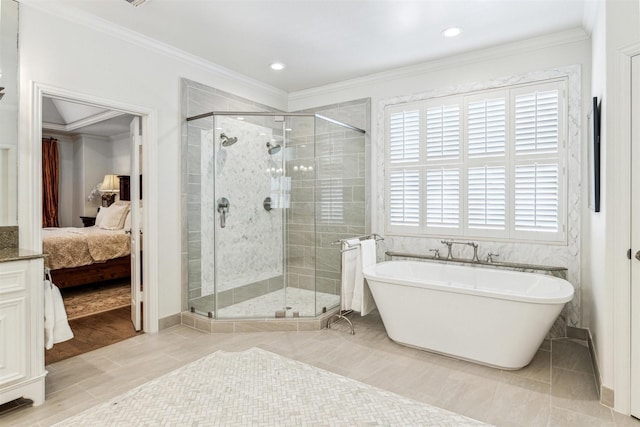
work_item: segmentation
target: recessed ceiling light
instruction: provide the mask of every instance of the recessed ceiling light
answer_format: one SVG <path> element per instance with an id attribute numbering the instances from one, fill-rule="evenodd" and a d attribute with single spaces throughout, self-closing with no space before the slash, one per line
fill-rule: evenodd
<path id="1" fill-rule="evenodd" d="M 285 64 L 279 62 L 275 62 L 269 65 L 272 70 L 279 71 L 283 70 L 285 68 Z"/>
<path id="2" fill-rule="evenodd" d="M 285 131 L 290 131 L 288 132 L 292 131 L 292 128 L 285 128 Z"/>
<path id="3" fill-rule="evenodd" d="M 237 120 L 241 120 L 240 121 L 244 120 L 244 117 L 237 117 Z"/>
<path id="4" fill-rule="evenodd" d="M 459 35 L 462 31 L 460 28 L 456 27 L 449 27 L 451 28 L 444 29 L 441 33 L 443 36 L 448 37 L 455 37 Z"/>

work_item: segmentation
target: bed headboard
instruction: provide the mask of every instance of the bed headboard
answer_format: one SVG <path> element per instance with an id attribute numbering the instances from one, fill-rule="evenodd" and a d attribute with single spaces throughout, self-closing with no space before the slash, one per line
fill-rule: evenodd
<path id="1" fill-rule="evenodd" d="M 129 201 L 130 199 L 130 176 L 126 175 L 118 175 L 120 182 L 120 188 L 119 199 Z M 140 180 L 139 186 L 140 196 L 141 201 L 142 199 L 142 174 L 139 178 Z"/>

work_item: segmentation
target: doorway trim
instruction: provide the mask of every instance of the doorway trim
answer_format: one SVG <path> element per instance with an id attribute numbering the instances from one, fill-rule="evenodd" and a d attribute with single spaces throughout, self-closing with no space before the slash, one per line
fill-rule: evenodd
<path id="1" fill-rule="evenodd" d="M 25 128 L 29 134 L 20 136 L 19 150 L 20 154 L 19 167 L 19 193 L 28 197 L 19 197 L 19 230 L 21 246 L 38 252 L 42 252 L 42 234 L 41 223 L 42 201 L 42 157 L 41 150 L 42 128 L 42 99 L 46 96 L 109 109 L 141 117 L 143 161 L 142 166 L 146 179 L 143 180 L 143 194 L 145 194 L 145 204 L 152 208 L 142 210 L 142 218 L 145 230 L 145 240 L 142 263 L 142 273 L 146 283 L 143 289 L 143 331 L 147 333 L 158 333 L 158 247 L 157 242 L 158 216 L 156 207 L 158 198 L 157 181 L 157 114 L 156 110 L 77 92 L 37 82 L 30 81 L 30 108 L 23 117 L 27 116 Z"/>
<path id="2" fill-rule="evenodd" d="M 607 280 L 611 287 L 612 303 L 610 307 L 612 314 L 610 329 L 613 338 L 612 343 L 614 402 L 614 410 L 624 414 L 630 414 L 631 404 L 631 344 L 632 340 L 631 319 L 631 269 L 630 262 L 626 255 L 627 250 L 632 247 L 631 236 L 631 166 L 630 162 L 631 152 L 631 58 L 640 54 L 640 43 L 634 43 L 618 50 L 614 58 L 613 86 L 612 97 L 609 107 L 612 111 L 609 116 L 615 119 L 605 125 L 613 130 L 608 134 L 613 137 L 607 143 L 611 145 L 612 160 L 607 162 L 608 165 L 616 165 L 617 172 L 613 178 L 609 174 L 607 189 L 610 193 L 612 202 L 606 205 L 617 207 L 607 214 L 607 224 L 613 231 L 613 251 L 608 251 L 611 262 L 611 273 L 607 275 L 612 280 Z M 633 253 L 640 248 L 633 248 Z"/>

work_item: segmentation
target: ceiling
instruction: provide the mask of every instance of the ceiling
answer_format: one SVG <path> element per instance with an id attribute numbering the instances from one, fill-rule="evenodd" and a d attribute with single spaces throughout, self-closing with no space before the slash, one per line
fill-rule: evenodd
<path id="1" fill-rule="evenodd" d="M 88 16 L 95 17 L 136 32 L 287 92 L 297 91 L 404 67 L 455 54 L 583 26 L 585 13 L 596 0 L 426 0 L 420 1 L 380 0 L 150 0 L 136 8 L 124 0 L 56 0 L 55 6 L 59 14 L 61 8 Z M 463 33 L 455 38 L 444 38 L 440 31 L 451 26 L 462 27 Z M 280 72 L 272 71 L 268 65 L 275 61 L 285 62 L 286 68 Z M 47 0 L 31 0 L 44 4 Z"/>
<path id="2" fill-rule="evenodd" d="M 108 138 L 121 135 L 126 132 L 129 132 L 129 127 L 133 116 L 114 111 L 63 100 L 43 97 L 43 133 L 52 132 L 57 134 L 70 135 L 83 134 Z"/>

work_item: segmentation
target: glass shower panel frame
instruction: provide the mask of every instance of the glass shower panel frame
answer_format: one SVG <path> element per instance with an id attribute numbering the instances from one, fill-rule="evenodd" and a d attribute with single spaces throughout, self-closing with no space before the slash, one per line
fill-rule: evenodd
<path id="1" fill-rule="evenodd" d="M 202 227 L 203 198 L 201 188 L 201 184 L 203 177 L 202 152 L 211 142 L 214 129 L 212 117 L 206 117 L 187 122 L 187 156 L 185 160 L 187 171 L 187 239 L 188 287 L 186 291 L 188 302 L 188 307 L 191 312 L 207 316 L 211 316 L 215 308 L 215 292 L 213 278 L 208 282 L 203 280 L 202 274 L 203 254 L 202 247 L 207 245 L 209 240 L 212 244 L 213 236 L 203 232 Z"/>

